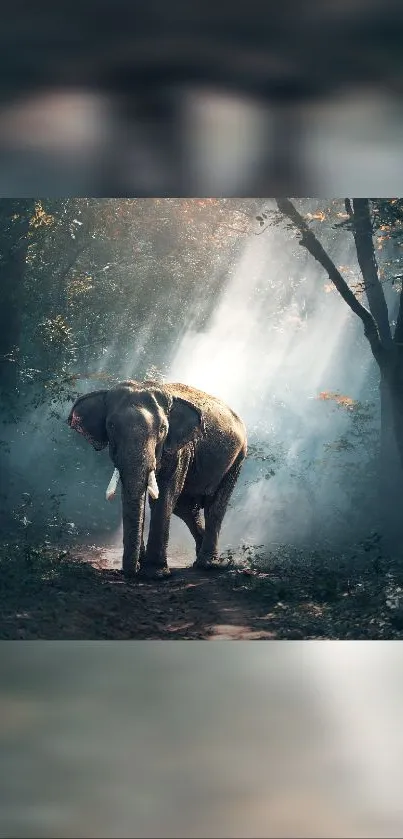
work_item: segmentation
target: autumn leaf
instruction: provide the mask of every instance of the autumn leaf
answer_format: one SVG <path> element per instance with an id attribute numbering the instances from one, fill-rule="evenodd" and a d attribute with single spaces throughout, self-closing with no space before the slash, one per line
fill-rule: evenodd
<path id="1" fill-rule="evenodd" d="M 317 398 L 323 401 L 333 401 L 341 407 L 352 410 L 357 403 L 357 402 L 350 397 L 345 395 L 340 394 L 337 392 L 324 391 L 320 392 Z"/>
<path id="2" fill-rule="evenodd" d="M 83 275 L 71 279 L 68 284 L 68 293 L 69 301 L 76 297 L 78 297 L 87 293 L 94 288 L 92 277 L 88 275 Z"/>
<path id="3" fill-rule="evenodd" d="M 55 221 L 55 217 L 45 212 L 41 202 L 40 201 L 35 203 L 35 211 L 30 221 L 30 227 L 37 229 L 44 226 L 51 226 Z"/>

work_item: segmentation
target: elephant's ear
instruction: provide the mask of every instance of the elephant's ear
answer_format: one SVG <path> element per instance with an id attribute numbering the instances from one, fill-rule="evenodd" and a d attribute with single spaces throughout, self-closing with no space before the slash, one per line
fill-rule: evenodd
<path id="1" fill-rule="evenodd" d="M 164 448 L 169 451 L 173 451 L 181 448 L 191 440 L 202 434 L 204 430 L 203 414 L 193 405 L 189 402 L 178 397 L 174 397 L 171 409 L 169 415 L 169 429 Z"/>
<path id="2" fill-rule="evenodd" d="M 78 398 L 74 404 L 71 410 L 67 421 L 71 428 L 84 436 L 93 446 L 98 451 L 102 450 L 108 443 L 108 439 L 106 429 L 106 390 L 100 390 Z"/>
<path id="3" fill-rule="evenodd" d="M 173 404 L 173 397 L 168 393 L 160 388 L 156 387 L 154 382 L 144 382 L 144 385 L 151 386 L 150 391 L 152 395 L 155 399 L 158 404 L 163 410 L 167 416 L 168 416 Z"/>

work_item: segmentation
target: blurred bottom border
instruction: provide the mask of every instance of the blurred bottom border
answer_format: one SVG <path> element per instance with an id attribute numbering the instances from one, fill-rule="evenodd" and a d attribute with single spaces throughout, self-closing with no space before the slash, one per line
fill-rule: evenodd
<path id="1" fill-rule="evenodd" d="M 1 694 L 1 734 L 0 837 L 275 837 L 399 837 L 403 836 L 402 763 L 403 732 L 400 723 L 403 687 L 403 645 L 398 642 L 215 642 L 3 642 L 0 647 L 3 684 Z"/>

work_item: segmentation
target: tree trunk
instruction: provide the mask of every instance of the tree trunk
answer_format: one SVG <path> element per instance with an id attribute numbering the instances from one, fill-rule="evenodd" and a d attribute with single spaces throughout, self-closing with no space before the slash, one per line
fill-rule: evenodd
<path id="1" fill-rule="evenodd" d="M 384 292 L 379 276 L 374 247 L 370 208 L 368 199 L 353 199 L 353 234 L 355 242 L 358 262 L 362 275 L 366 294 L 370 311 L 377 325 L 379 337 L 384 347 L 390 348 L 392 344 L 392 336 L 389 321 L 388 309 Z"/>
<path id="2" fill-rule="evenodd" d="M 0 319 L 0 388 L 3 398 L 7 400 L 9 396 L 17 391 L 18 385 L 18 356 L 20 345 L 21 317 L 23 306 L 23 291 L 28 243 L 28 234 L 30 218 L 34 208 L 34 201 L 14 201 L 3 198 L 0 202 L 0 280 L 1 296 Z"/>
<path id="3" fill-rule="evenodd" d="M 369 306 L 369 311 L 360 303 L 307 223 L 288 198 L 276 199 L 279 210 L 292 222 L 302 235 L 300 242 L 324 268 L 341 296 L 363 323 L 364 331 L 381 374 L 381 423 L 380 498 L 381 517 L 384 523 L 384 531 L 401 538 L 403 521 L 398 509 L 403 491 L 403 286 L 401 291 L 399 312 L 395 332 L 392 338 L 386 301 L 382 285 L 380 281 L 373 243 L 373 235 L 369 199 L 353 199 L 353 208 L 349 199 L 345 200 L 346 209 L 350 217 L 357 253 Z"/>
<path id="4" fill-rule="evenodd" d="M 400 464 L 403 471 L 403 357 L 401 352 L 396 352 L 397 348 L 391 356 L 389 364 L 382 371 L 382 379 L 386 382 L 388 391 L 390 396 L 393 419 L 393 424 Z"/>
<path id="5" fill-rule="evenodd" d="M 400 540 L 402 529 L 402 517 L 398 500 L 403 495 L 403 415 L 398 404 L 399 400 L 394 388 L 389 382 L 386 376 L 382 374 L 380 384 L 381 414 L 381 428 L 379 474 L 379 498 L 381 518 L 383 526 L 383 532 L 393 541 Z"/>

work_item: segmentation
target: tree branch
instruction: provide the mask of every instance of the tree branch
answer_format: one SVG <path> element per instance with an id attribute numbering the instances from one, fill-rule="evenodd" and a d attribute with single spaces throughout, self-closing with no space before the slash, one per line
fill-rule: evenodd
<path id="1" fill-rule="evenodd" d="M 373 242 L 373 235 L 369 201 L 365 198 L 353 198 L 351 216 L 352 224 L 352 230 L 356 247 L 357 257 L 361 271 L 370 311 L 377 325 L 379 336 L 383 346 L 391 348 L 392 344 L 392 337 L 387 306 L 383 289 L 379 277 Z"/>
<path id="2" fill-rule="evenodd" d="M 373 355 L 380 367 L 384 361 L 384 348 L 380 340 L 377 325 L 372 315 L 357 299 L 329 256 L 304 219 L 288 198 L 276 199 L 278 209 L 289 218 L 301 234 L 300 244 L 306 248 L 325 270 L 339 293 L 350 308 L 362 321 L 364 328 L 364 333 L 371 347 Z"/>
<path id="3" fill-rule="evenodd" d="M 353 212 L 350 199 L 349 198 L 345 198 L 345 200 L 344 202 L 346 211 L 351 221 L 353 218 Z"/>

